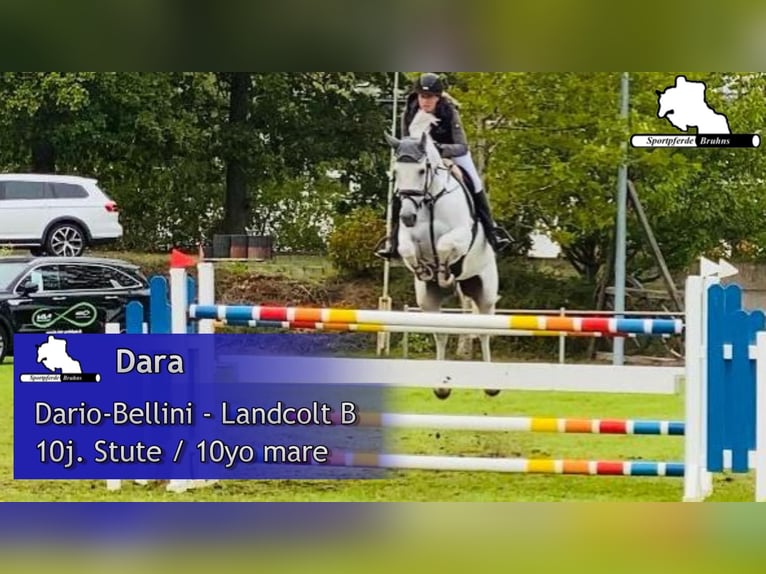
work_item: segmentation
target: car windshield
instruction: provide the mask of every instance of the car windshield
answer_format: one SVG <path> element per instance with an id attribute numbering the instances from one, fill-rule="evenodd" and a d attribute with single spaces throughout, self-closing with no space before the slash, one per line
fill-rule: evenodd
<path id="1" fill-rule="evenodd" d="M 0 262 L 0 290 L 6 290 L 10 287 L 10 283 L 27 267 L 27 263 L 21 262 Z"/>

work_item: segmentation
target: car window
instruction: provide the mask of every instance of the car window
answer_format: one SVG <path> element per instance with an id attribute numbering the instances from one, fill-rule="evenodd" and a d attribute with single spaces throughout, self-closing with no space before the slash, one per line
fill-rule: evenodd
<path id="1" fill-rule="evenodd" d="M 37 285 L 37 292 L 54 291 L 59 290 L 60 286 L 59 271 L 57 265 L 49 265 L 47 266 L 40 266 L 35 268 L 23 278 L 19 285 L 19 288 L 25 288 L 30 285 Z"/>
<path id="2" fill-rule="evenodd" d="M 62 183 L 53 183 L 48 185 L 50 185 L 53 191 L 53 197 L 59 199 L 85 198 L 88 197 L 87 191 L 80 185 Z"/>
<path id="3" fill-rule="evenodd" d="M 133 277 L 118 269 L 111 267 L 104 267 L 103 272 L 110 282 L 112 288 L 118 289 L 123 288 L 133 288 L 142 287 L 143 285 Z"/>
<path id="4" fill-rule="evenodd" d="M 109 276 L 106 272 L 107 268 L 102 266 L 94 265 L 70 265 L 61 265 L 61 289 L 69 291 L 74 290 L 106 290 L 115 288 L 112 283 Z"/>
<path id="5" fill-rule="evenodd" d="M 7 262 L 2 263 L 4 264 L 0 264 L 0 289 L 8 289 L 11 285 L 12 281 L 22 273 L 27 266 L 27 263 Z"/>
<path id="6" fill-rule="evenodd" d="M 0 198 L 7 200 L 28 200 L 45 199 L 45 184 L 41 182 L 13 181 L 6 181 L 0 184 L 2 190 L 0 193 Z"/>

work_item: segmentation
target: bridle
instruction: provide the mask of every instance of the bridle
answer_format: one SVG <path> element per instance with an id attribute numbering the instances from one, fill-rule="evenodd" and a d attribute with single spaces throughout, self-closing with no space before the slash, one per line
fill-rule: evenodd
<path id="1" fill-rule="evenodd" d="M 415 157 L 408 153 L 404 153 L 396 158 L 397 163 L 420 163 L 425 156 L 425 178 L 423 188 L 419 190 L 403 190 L 397 189 L 396 194 L 403 200 L 412 202 L 417 212 L 424 207 L 431 208 L 431 221 L 433 221 L 433 208 L 439 199 L 452 190 L 448 189 L 446 185 L 434 195 L 430 190 L 431 187 L 438 171 L 448 171 L 448 168 L 442 164 L 434 166 L 425 151 L 420 157 Z"/>

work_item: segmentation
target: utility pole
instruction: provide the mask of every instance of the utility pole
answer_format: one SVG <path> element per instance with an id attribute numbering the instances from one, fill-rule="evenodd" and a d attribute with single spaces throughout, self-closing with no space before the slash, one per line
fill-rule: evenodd
<path id="1" fill-rule="evenodd" d="M 390 260 L 386 259 L 384 263 L 383 290 L 382 295 L 379 299 L 379 310 L 391 310 L 391 300 L 389 292 Z M 386 234 L 390 236 L 392 227 L 391 218 L 392 201 L 394 190 L 394 181 L 391 172 L 395 158 L 394 154 L 395 150 L 392 149 L 390 158 L 389 179 L 389 185 L 387 199 Z M 399 72 L 394 73 L 393 101 L 391 123 L 391 135 L 395 137 L 396 131 L 398 112 L 399 78 Z M 384 351 L 387 356 L 390 351 L 390 332 L 379 332 L 377 339 L 377 354 L 381 355 Z"/>
<path id="2" fill-rule="evenodd" d="M 616 314 L 615 318 L 621 318 L 625 310 L 626 258 L 626 246 L 627 224 L 626 220 L 627 204 L 627 137 L 621 142 L 621 162 L 618 173 L 616 230 L 614 307 Z M 621 89 L 621 105 L 620 118 L 627 121 L 629 110 L 629 73 L 625 72 L 622 74 Z M 616 336 L 613 340 L 613 365 L 624 365 L 624 338 Z"/>

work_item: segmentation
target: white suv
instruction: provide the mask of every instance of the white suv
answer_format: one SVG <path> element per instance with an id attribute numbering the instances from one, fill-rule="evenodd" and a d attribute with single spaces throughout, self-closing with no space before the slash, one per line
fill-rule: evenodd
<path id="1" fill-rule="evenodd" d="M 33 255 L 43 255 L 76 257 L 81 255 L 87 246 L 114 241 L 122 237 L 123 232 L 116 203 L 109 198 L 98 186 L 96 180 L 82 177 L 33 174 L 0 174 L 0 244 L 31 248 Z"/>

